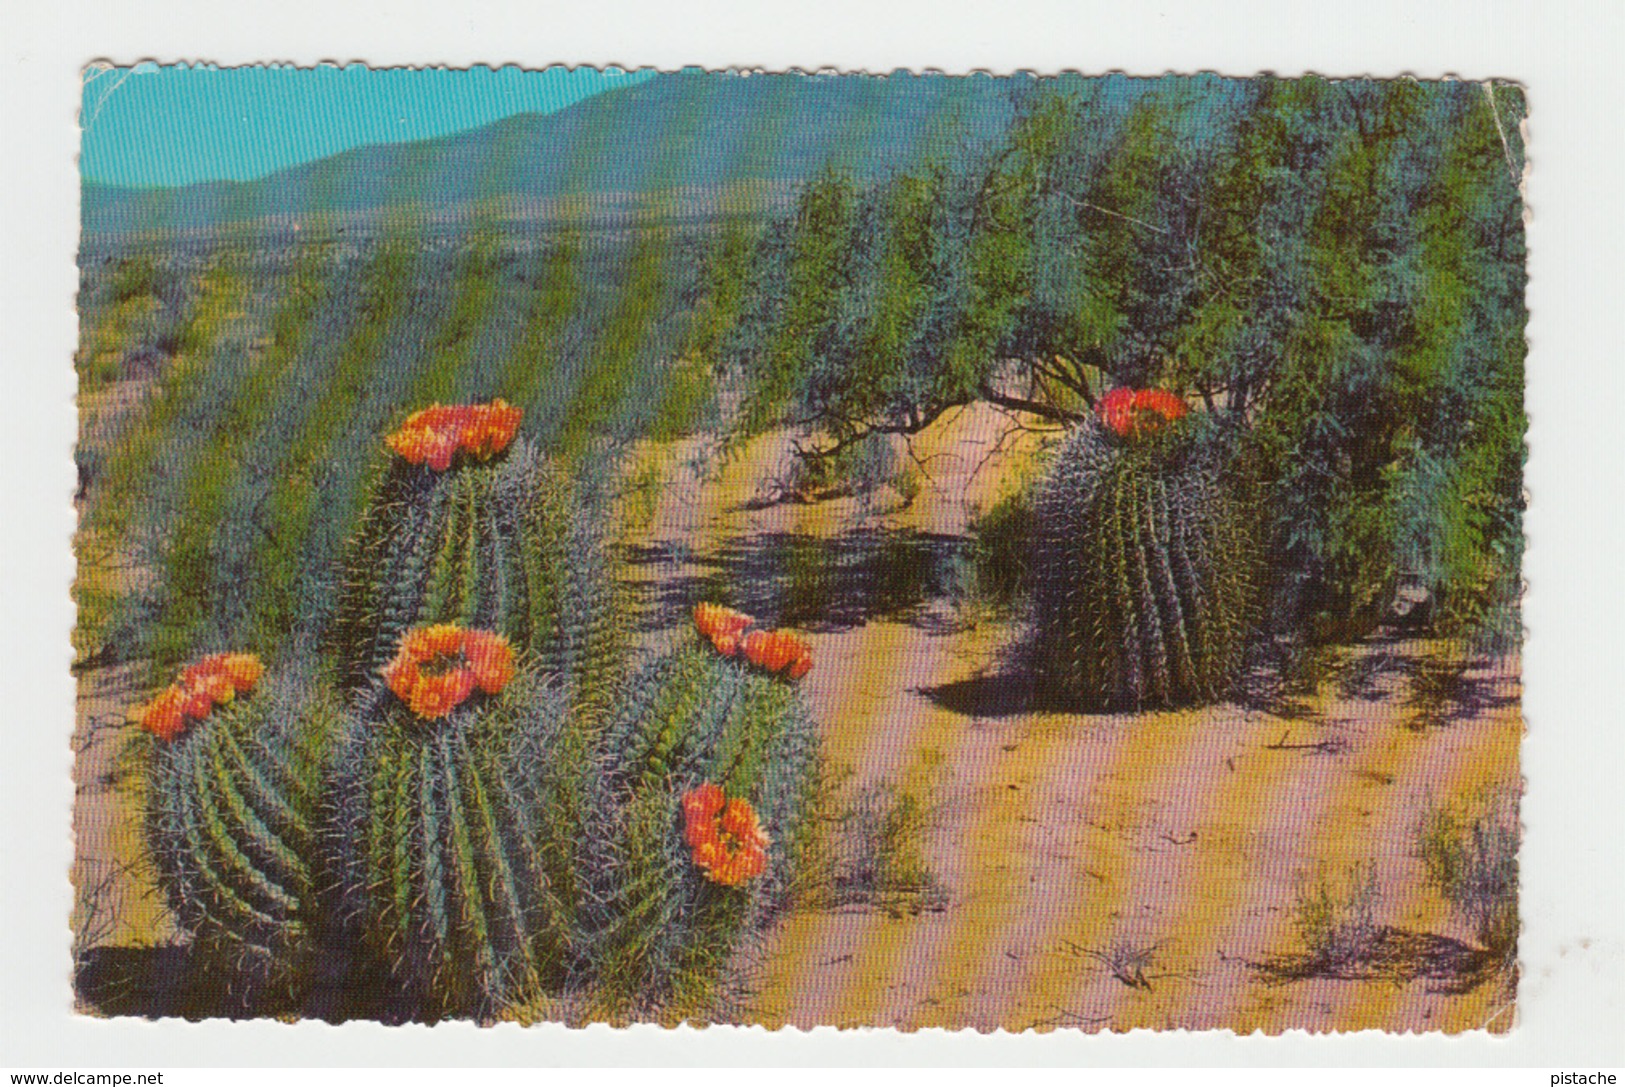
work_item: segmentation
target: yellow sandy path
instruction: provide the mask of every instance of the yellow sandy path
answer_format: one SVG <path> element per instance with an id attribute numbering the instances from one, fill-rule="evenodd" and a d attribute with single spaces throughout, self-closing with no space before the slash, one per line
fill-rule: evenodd
<path id="1" fill-rule="evenodd" d="M 832 767 L 853 769 L 856 783 L 891 782 L 903 793 L 918 791 L 963 725 L 963 717 L 933 708 L 910 689 L 953 681 L 966 667 L 964 646 L 947 637 L 923 638 L 918 630 L 900 623 L 872 623 L 855 633 L 858 645 L 848 653 L 859 660 L 836 689 L 822 688 L 814 700 L 814 711 L 826 724 L 824 754 Z M 847 989 L 851 976 L 865 972 L 857 957 L 885 919 L 873 912 L 855 920 L 848 915 L 827 912 L 800 915 L 787 922 L 771 950 L 771 965 L 755 1009 L 766 1022 L 788 1021 L 794 1004 L 794 1021 L 812 1023 L 853 1022 Z M 894 688 L 895 675 L 908 676 L 905 688 Z M 816 976 L 819 982 L 810 990 L 804 987 L 807 977 Z M 820 961 L 826 969 L 812 969 Z"/>
<path id="2" fill-rule="evenodd" d="M 1522 732 L 1521 716 L 1514 709 L 1495 711 L 1486 728 L 1474 729 L 1473 742 L 1461 744 L 1461 758 L 1452 761 L 1451 772 L 1435 795 L 1440 804 L 1490 791 L 1516 790 L 1516 779 L 1509 780 L 1508 768 L 1516 767 Z M 1335 1004 L 1334 1018 L 1340 1029 L 1382 1029 L 1385 1024 L 1421 1025 L 1435 1000 L 1427 983 L 1404 987 L 1348 986 Z M 1397 921 L 1403 928 L 1422 933 L 1448 933 L 1454 926 L 1450 906 L 1427 881 L 1425 867 L 1415 859 L 1389 873 L 1388 900 L 1398 902 Z M 1492 979 L 1447 1004 L 1438 1020 L 1427 1025 L 1450 1032 L 1481 1029 L 1492 1023 L 1501 1032 L 1511 1028 L 1512 1018 L 1502 986 Z M 1415 841 L 1414 809 L 1391 809 L 1383 826 L 1373 827 L 1373 838 Z M 1475 934 L 1463 931 L 1458 935 L 1472 943 Z"/>
<path id="3" fill-rule="evenodd" d="M 1163 1025 L 1181 990 L 1193 984 L 1192 968 L 1210 948 L 1212 928 L 1197 918 L 1193 926 L 1178 923 L 1235 885 L 1241 875 L 1237 861 L 1262 809 L 1283 800 L 1282 785 L 1314 769 L 1259 749 L 1280 735 L 1282 723 L 1270 715 L 1235 713 L 1227 716 L 1183 715 L 1178 721 L 1182 732 L 1166 741 L 1176 759 L 1117 783 L 1127 796 L 1155 806 L 1147 832 L 1093 861 L 1106 877 L 1102 891 L 1048 907 L 1051 921 L 1041 945 L 1047 956 L 1046 966 L 1026 985 L 1010 994 L 999 1018 L 1012 1028 L 1042 1020 L 1063 1010 L 1091 1018 L 1106 1018 L 1113 1028 Z M 1097 961 L 1068 962 L 1061 941 L 1103 952 L 1117 945 L 1155 948 L 1155 957 L 1146 969 L 1154 979 L 1151 993 L 1127 987 Z"/>
<path id="4" fill-rule="evenodd" d="M 1299 827 L 1300 845 L 1261 853 L 1250 874 L 1254 886 L 1270 897 L 1262 903 L 1256 890 L 1241 910 L 1239 928 L 1247 928 L 1245 919 L 1267 909 L 1269 922 L 1247 939 L 1234 929 L 1215 938 L 1240 942 L 1245 958 L 1258 962 L 1299 949 L 1291 912 L 1297 876 L 1323 870 L 1334 881 L 1375 856 L 1380 881 L 1395 858 L 1376 854 L 1385 845 L 1403 860 L 1414 837 L 1409 823 L 1421 809 L 1399 801 L 1407 785 L 1421 780 L 1438 783 L 1505 769 L 1517 746 L 1484 748 L 1461 741 L 1444 748 L 1435 737 L 1405 729 L 1398 715 L 1372 720 L 1381 734 L 1334 794 L 1325 798 Z M 1331 1004 L 1321 984 L 1280 985 L 1245 974 L 1243 986 L 1207 994 L 1202 998 L 1214 1023 L 1239 1031 L 1292 1029 L 1349 1030 L 1375 1024 L 1393 1030 L 1398 1022 L 1371 1023 L 1359 1014 L 1358 1006 L 1312 1008 L 1313 1003 Z M 1336 982 L 1333 986 L 1348 986 L 1383 997 L 1396 989 L 1390 982 Z"/>

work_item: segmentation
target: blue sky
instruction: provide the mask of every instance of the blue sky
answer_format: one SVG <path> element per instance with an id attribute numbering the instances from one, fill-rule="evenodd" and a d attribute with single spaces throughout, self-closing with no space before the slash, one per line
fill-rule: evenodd
<path id="1" fill-rule="evenodd" d="M 483 125 L 520 112 L 552 112 L 596 93 L 642 81 L 653 73 L 556 67 L 537 71 L 511 67 L 463 70 L 371 69 L 361 66 L 219 68 L 143 64 L 130 68 L 89 68 L 83 75 L 81 173 L 84 180 L 122 186 L 159 187 L 222 179 L 248 180 L 364 144 L 425 139 Z"/>

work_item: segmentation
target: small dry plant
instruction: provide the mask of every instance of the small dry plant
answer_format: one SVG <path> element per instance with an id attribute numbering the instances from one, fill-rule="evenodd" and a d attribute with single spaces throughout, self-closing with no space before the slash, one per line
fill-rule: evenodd
<path id="1" fill-rule="evenodd" d="M 1332 880 L 1324 875 L 1300 885 L 1292 917 L 1307 952 L 1301 965 L 1307 973 L 1346 977 L 1359 972 L 1372 957 L 1383 932 L 1375 917 L 1379 891 L 1375 863 L 1367 861 L 1355 864 L 1343 880 Z"/>
<path id="2" fill-rule="evenodd" d="M 1472 928 L 1478 943 L 1508 970 L 1515 962 L 1519 924 L 1517 903 L 1519 878 L 1518 861 L 1519 838 L 1515 797 L 1481 794 L 1451 805 L 1429 805 L 1418 830 L 1417 854 L 1425 866 L 1430 883 L 1440 892 L 1457 916 Z"/>
<path id="3" fill-rule="evenodd" d="M 930 869 L 923 846 L 931 815 L 917 797 L 882 782 L 856 791 L 844 808 L 826 814 L 828 832 L 822 851 L 823 885 L 810 898 L 819 905 L 830 908 L 861 904 L 875 906 L 895 916 L 944 909 L 946 892 Z"/>

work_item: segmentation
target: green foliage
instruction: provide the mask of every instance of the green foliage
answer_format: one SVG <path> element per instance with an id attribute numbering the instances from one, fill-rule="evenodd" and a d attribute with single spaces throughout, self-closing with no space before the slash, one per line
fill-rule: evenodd
<path id="1" fill-rule="evenodd" d="M 692 1005 L 702 1000 L 742 933 L 781 903 L 793 880 L 810 824 L 808 817 L 816 776 L 817 731 L 793 682 L 767 676 L 687 635 L 679 646 L 651 661 L 627 680 L 603 737 L 607 807 L 598 824 L 608 848 L 599 858 L 599 938 L 593 951 L 597 998 L 615 1009 Z M 708 781 L 751 803 L 772 840 L 766 874 L 735 888 L 711 883 L 694 864 L 682 833 L 681 799 L 689 791 Z"/>
<path id="2" fill-rule="evenodd" d="M 411 1018 L 494 1015 L 502 1006 L 559 984 L 578 949 L 577 902 L 559 880 L 557 859 L 546 856 L 537 832 L 554 818 L 552 790 L 558 775 L 587 772 L 580 765 L 560 766 L 553 749 L 567 728 L 569 698 L 564 686 L 533 673 L 522 673 L 498 697 L 474 699 L 434 722 L 418 717 L 385 690 L 376 692 L 371 704 L 348 721 L 339 744 L 333 806 L 341 867 L 337 898 L 366 956 L 389 971 L 392 1013 Z"/>
<path id="3" fill-rule="evenodd" d="M 1019 487 L 1001 497 L 975 518 L 970 527 L 973 543 L 971 552 L 972 584 L 968 586 L 970 600 L 987 602 L 997 608 L 1010 608 L 1031 590 L 1034 541 L 1037 528 L 1034 490 L 1029 487 Z"/>
<path id="4" fill-rule="evenodd" d="M 327 751 L 340 716 L 337 697 L 289 671 L 266 678 L 256 691 L 218 708 L 173 741 L 151 738 L 147 781 L 147 840 L 165 895 L 180 924 L 193 935 L 192 957 L 206 970 L 247 986 L 246 999 L 286 1003 L 308 984 L 322 924 L 319 890 L 323 871 L 319 806 Z"/>
<path id="5" fill-rule="evenodd" d="M 1270 620 L 1283 632 L 1322 638 L 1359 634 L 1386 618 L 1398 590 L 1420 584 L 1435 600 L 1440 631 L 1516 642 L 1522 499 L 1523 231 L 1520 191 L 1522 94 L 1514 87 L 1420 81 L 1226 80 L 1203 78 L 1091 83 L 1063 94 L 1040 80 L 1024 88 L 1004 140 L 984 154 L 858 187 L 838 177 L 808 183 L 798 206 L 765 233 L 727 357 L 751 378 L 755 408 L 744 430 L 792 420 L 828 447 L 871 432 L 916 433 L 951 407 L 980 399 L 1047 420 L 1079 424 L 1106 387 L 1162 385 L 1199 396 L 1208 410 L 1246 428 L 1270 502 L 1261 509 L 1275 576 Z"/>
<path id="6" fill-rule="evenodd" d="M 832 816 L 831 839 L 823 885 L 814 887 L 819 906 L 837 908 L 855 903 L 871 904 L 895 916 L 943 908 L 947 894 L 928 863 L 923 844 L 930 822 L 928 809 L 915 794 L 901 791 L 887 782 L 859 789 L 839 813 Z"/>
<path id="7" fill-rule="evenodd" d="M 1255 613 L 1257 546 L 1251 532 L 1253 513 L 1240 490 L 1226 477 L 1238 470 L 1225 435 L 1189 420 L 1166 434 L 1124 441 L 1097 424 L 1080 427 L 1059 453 L 1035 502 L 1036 525 L 1033 571 L 1035 663 L 1044 681 L 1066 696 L 1097 706 L 1133 708 L 1213 700 L 1224 696 L 1237 670 Z"/>
<path id="8" fill-rule="evenodd" d="M 602 699 L 620 664 L 625 634 L 607 543 L 570 482 L 524 439 L 488 463 L 465 463 L 440 472 L 392 457 L 384 468 L 349 549 L 337 613 L 331 628 L 331 644 L 349 686 L 364 685 L 394 655 L 401 633 L 414 626 L 442 622 L 498 631 L 534 655 L 544 669 L 575 678 L 579 697 Z"/>

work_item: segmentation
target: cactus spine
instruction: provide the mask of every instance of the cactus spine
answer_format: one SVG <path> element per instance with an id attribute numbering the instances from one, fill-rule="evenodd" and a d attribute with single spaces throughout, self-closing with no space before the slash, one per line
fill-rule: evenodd
<path id="1" fill-rule="evenodd" d="M 1108 709 L 1211 701 L 1223 697 L 1235 675 L 1253 619 L 1257 555 L 1245 501 L 1218 429 L 1190 420 L 1163 433 L 1125 437 L 1089 420 L 1064 445 L 1038 496 L 1034 570 L 1035 662 L 1044 680 L 1063 696 Z"/>
<path id="2" fill-rule="evenodd" d="M 750 669 L 743 661 L 724 657 L 690 634 L 677 647 L 647 664 L 624 683 L 604 733 L 605 791 L 614 850 L 597 895 L 603 903 L 594 958 L 600 994 L 608 1003 L 679 1006 L 702 999 L 717 970 L 743 931 L 781 900 L 794 873 L 816 776 L 817 733 L 795 683 Z M 680 802 L 688 791 L 708 781 L 751 803 L 772 839 L 766 874 L 735 888 L 709 882 L 696 866 L 681 833 Z"/>
<path id="3" fill-rule="evenodd" d="M 281 675 L 251 694 L 219 707 L 173 740 L 153 739 L 147 779 L 148 800 L 147 839 L 167 898 L 182 926 L 193 935 L 192 954 L 211 967 L 247 984 L 251 991 L 264 993 L 270 985 L 288 991 L 304 982 L 319 916 L 319 807 L 325 745 L 338 718 L 337 700 L 294 675 Z"/>
<path id="4" fill-rule="evenodd" d="M 602 698 L 618 669 L 624 638 L 606 541 L 580 503 L 573 487 L 522 438 L 491 462 L 465 462 L 439 472 L 392 457 L 379 478 L 349 550 L 330 641 L 349 688 L 364 686 L 395 650 L 400 633 L 413 625 L 447 622 L 497 631 L 531 653 L 544 669 L 573 677 L 579 696 Z"/>
<path id="5" fill-rule="evenodd" d="M 559 981 L 574 947 L 574 903 L 561 891 L 558 867 L 543 855 L 537 832 L 552 816 L 547 804 L 554 750 L 566 725 L 568 697 L 562 686 L 533 673 L 517 677 L 500 695 L 464 705 L 438 721 L 418 717 L 386 691 L 378 691 L 370 708 L 347 721 L 337 760 L 336 805 L 341 855 L 341 900 L 362 946 L 391 971 L 401 1014 L 408 1017 L 489 1016 L 517 997 L 539 992 Z"/>

